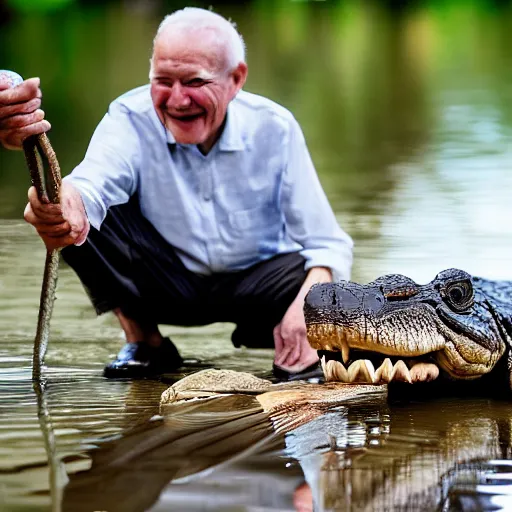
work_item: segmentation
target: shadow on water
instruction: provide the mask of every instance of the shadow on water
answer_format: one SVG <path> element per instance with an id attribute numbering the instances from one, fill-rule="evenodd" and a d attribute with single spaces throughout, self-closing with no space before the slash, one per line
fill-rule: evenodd
<path id="1" fill-rule="evenodd" d="M 398 510 L 510 510 L 512 414 L 508 403 L 476 394 L 446 398 L 391 389 L 391 399 L 345 403 L 296 427 L 276 430 L 275 421 L 249 397 L 229 398 L 159 416 L 159 398 L 168 383 L 108 381 L 100 377 L 103 364 L 114 356 L 122 342 L 119 328 L 110 314 L 96 318 L 76 277 L 65 265 L 61 268 L 43 391 L 32 388 L 30 365 L 45 248 L 22 219 L 29 177 L 21 154 L 0 150 L 0 510 L 23 512 L 47 510 L 86 511 L 312 510 Z M 219 12 L 235 19 L 247 43 L 250 72 L 247 90 L 269 96 L 292 110 L 301 124 L 322 182 L 341 224 L 356 240 L 353 279 L 365 283 L 384 273 L 400 272 L 424 283 L 444 268 L 457 267 L 487 278 L 511 279 L 512 112 L 511 79 L 512 10 L 509 2 L 337 2 L 280 2 L 211 2 Z M 130 88 L 146 83 L 152 36 L 162 15 L 186 2 L 141 1 L 81 2 L 6 1 L 0 3 L 0 66 L 42 79 L 45 109 L 53 126 L 50 135 L 65 175 L 81 160 L 93 129 L 114 97 Z M 214 366 L 265 374 L 271 366 L 272 352 L 234 349 L 228 342 L 233 325 L 217 324 L 193 330 L 164 326 L 185 357 L 197 357 Z"/>

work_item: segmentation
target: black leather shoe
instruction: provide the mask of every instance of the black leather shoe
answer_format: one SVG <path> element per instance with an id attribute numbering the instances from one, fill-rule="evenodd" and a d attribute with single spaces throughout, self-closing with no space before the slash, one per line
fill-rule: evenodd
<path id="1" fill-rule="evenodd" d="M 183 360 L 175 346 L 169 338 L 163 338 L 161 345 L 158 347 L 153 347 L 144 342 L 126 343 L 122 348 L 118 354 L 116 360 L 106 365 L 104 369 L 104 376 L 107 378 L 141 378 L 154 376 L 165 373 L 174 371 L 183 365 Z"/>

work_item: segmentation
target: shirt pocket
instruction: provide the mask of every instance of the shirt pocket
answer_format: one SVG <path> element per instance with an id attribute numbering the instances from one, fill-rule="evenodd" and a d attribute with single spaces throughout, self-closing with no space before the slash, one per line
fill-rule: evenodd
<path id="1" fill-rule="evenodd" d="M 276 208 L 260 206 L 253 208 L 233 211 L 229 213 L 228 217 L 229 223 L 233 236 L 240 238 L 260 233 L 267 233 L 279 228 L 279 215 Z"/>

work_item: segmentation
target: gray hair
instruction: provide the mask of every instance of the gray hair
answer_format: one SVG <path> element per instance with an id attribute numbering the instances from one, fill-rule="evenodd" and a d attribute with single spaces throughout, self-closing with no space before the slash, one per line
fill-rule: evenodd
<path id="1" fill-rule="evenodd" d="M 226 50 L 226 57 L 227 65 L 229 70 L 235 69 L 240 63 L 245 63 L 245 44 L 243 38 L 237 30 L 235 23 L 212 11 L 193 7 L 186 7 L 164 17 L 159 26 L 153 42 L 153 45 L 164 30 L 171 25 L 182 28 L 190 28 L 195 30 L 202 29 L 210 29 L 214 33 L 217 40 Z"/>

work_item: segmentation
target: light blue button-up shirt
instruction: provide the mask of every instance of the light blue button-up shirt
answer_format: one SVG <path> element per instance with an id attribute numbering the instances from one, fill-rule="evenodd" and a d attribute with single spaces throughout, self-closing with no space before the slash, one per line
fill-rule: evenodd
<path id="1" fill-rule="evenodd" d="M 338 225 L 315 171 L 300 127 L 291 113 L 281 106 L 260 96 L 241 91 L 229 105 L 225 127 L 218 141 L 206 156 L 194 145 L 177 144 L 172 135 L 161 123 L 152 104 L 149 87 L 145 85 L 128 92 L 114 101 L 94 133 L 84 159 L 65 180 L 70 182 L 80 191 L 91 225 L 99 230 L 109 207 L 127 202 L 137 192 L 142 213 L 175 249 L 187 268 L 201 274 L 239 270 L 281 253 L 300 251 L 306 260 L 306 269 L 319 266 L 331 268 L 337 278 L 349 279 L 352 260 L 352 240 Z"/>

